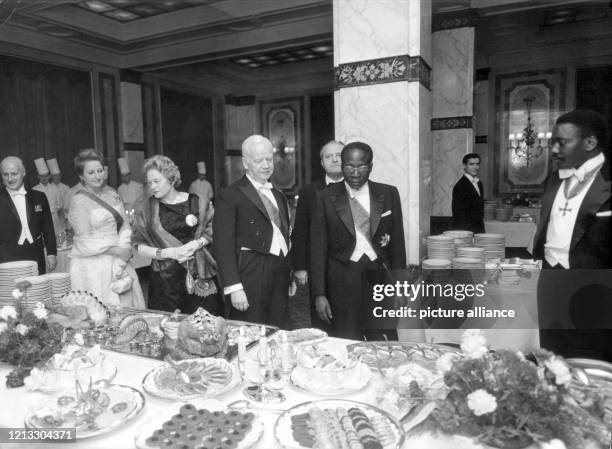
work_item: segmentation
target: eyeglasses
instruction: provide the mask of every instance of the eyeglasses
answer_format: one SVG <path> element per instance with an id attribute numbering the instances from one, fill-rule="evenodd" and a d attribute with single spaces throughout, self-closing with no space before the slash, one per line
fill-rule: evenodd
<path id="1" fill-rule="evenodd" d="M 350 173 L 354 172 L 355 170 L 361 173 L 365 173 L 366 172 L 370 169 L 371 165 L 367 164 L 356 166 L 342 164 L 342 169 Z"/>

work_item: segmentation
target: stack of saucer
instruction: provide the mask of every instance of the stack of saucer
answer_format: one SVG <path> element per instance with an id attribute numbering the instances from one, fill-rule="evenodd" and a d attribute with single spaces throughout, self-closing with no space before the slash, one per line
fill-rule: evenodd
<path id="1" fill-rule="evenodd" d="M 518 285 L 520 282 L 520 277 L 518 271 L 521 267 L 517 264 L 503 264 L 503 262 L 500 266 L 501 272 L 498 278 L 498 283 L 502 285 Z"/>
<path id="2" fill-rule="evenodd" d="M 469 258 L 478 259 L 485 263 L 485 249 L 480 247 L 465 247 L 457 248 L 457 258 Z"/>
<path id="3" fill-rule="evenodd" d="M 465 230 L 447 230 L 449 231 L 444 231 L 443 235 L 454 238 L 455 249 L 466 246 L 471 246 L 473 243 L 473 232 Z"/>
<path id="4" fill-rule="evenodd" d="M 493 201 L 485 200 L 484 205 L 484 220 L 487 221 L 491 221 L 495 219 L 495 211 L 497 207 L 497 201 Z"/>
<path id="5" fill-rule="evenodd" d="M 433 259 L 443 259 L 452 260 L 455 254 L 454 238 L 449 236 L 439 235 L 427 237 L 427 250 L 428 258 Z"/>
<path id="6" fill-rule="evenodd" d="M 51 283 L 48 275 L 39 275 L 35 276 L 28 276 L 15 279 L 15 285 L 20 282 L 27 281 L 31 283 L 31 287 L 27 288 L 27 297 L 22 298 L 21 303 L 24 310 L 31 310 L 35 309 L 38 302 L 47 305 L 51 299 Z"/>
<path id="7" fill-rule="evenodd" d="M 475 234 L 474 239 L 474 246 L 484 248 L 485 252 L 485 260 L 488 261 L 493 259 L 502 260 L 505 258 L 505 236 L 502 234 L 482 233 L 480 234 Z"/>
<path id="8" fill-rule="evenodd" d="M 477 258 L 463 257 L 458 257 L 453 260 L 453 278 L 457 281 L 463 283 L 469 283 L 473 282 L 476 283 L 484 281 L 484 270 L 485 264 L 483 260 Z"/>
<path id="9" fill-rule="evenodd" d="M 15 300 L 12 296 L 12 292 L 15 288 L 15 279 L 21 277 L 38 275 L 38 262 L 27 260 L 2 263 L 0 265 L 0 307 L 6 305 L 13 305 Z"/>
<path id="10" fill-rule="evenodd" d="M 452 273 L 451 268 L 452 268 L 452 264 L 451 260 L 447 259 L 425 259 L 422 263 L 422 267 L 423 277 L 425 281 L 430 282 L 442 282 L 449 279 Z"/>
<path id="11" fill-rule="evenodd" d="M 511 207 L 510 208 L 506 207 L 495 208 L 495 220 L 502 221 L 507 221 L 512 217 L 513 211 Z"/>
<path id="12" fill-rule="evenodd" d="M 68 293 L 72 290 L 71 287 L 71 282 L 70 273 L 65 273 L 60 272 L 56 273 L 52 273 L 48 274 L 50 282 L 51 288 L 51 301 L 50 305 L 55 308 L 59 306 L 61 297 Z"/>

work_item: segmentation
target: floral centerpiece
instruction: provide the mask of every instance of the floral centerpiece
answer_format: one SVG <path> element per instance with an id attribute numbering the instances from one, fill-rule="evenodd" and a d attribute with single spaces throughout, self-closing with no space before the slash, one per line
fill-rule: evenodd
<path id="1" fill-rule="evenodd" d="M 484 336 L 477 330 L 469 330 L 464 333 L 461 346 L 463 354 L 447 361 L 444 373 L 444 382 L 449 390 L 446 398 L 438 402 L 438 407 L 432 412 L 432 416 L 443 431 L 470 437 L 482 443 L 501 448 L 525 447 L 534 442 L 555 442 L 554 447 L 585 448 L 589 442 L 607 446 L 610 440 L 610 428 L 603 421 L 603 398 L 597 394 L 595 389 L 580 388 L 572 379 L 571 371 L 564 359 L 546 351 L 540 351 L 534 354 L 539 363 L 528 362 L 522 354 L 508 350 L 489 352 Z"/>
<path id="2" fill-rule="evenodd" d="M 24 385 L 23 379 L 28 376 L 32 368 L 38 363 L 45 362 L 53 355 L 61 350 L 64 330 L 61 325 L 54 323 L 47 323 L 48 312 L 40 302 L 34 310 L 22 312 L 13 306 L 5 306 L 0 309 L 0 361 L 8 363 L 17 367 L 5 377 L 7 387 L 12 388 Z M 14 294 L 17 300 L 22 292 L 18 290 Z"/>

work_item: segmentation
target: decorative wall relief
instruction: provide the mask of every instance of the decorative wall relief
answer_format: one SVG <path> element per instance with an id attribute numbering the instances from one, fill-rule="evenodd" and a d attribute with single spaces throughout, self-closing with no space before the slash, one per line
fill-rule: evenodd
<path id="1" fill-rule="evenodd" d="M 274 172 L 270 180 L 276 187 L 289 194 L 295 195 L 299 189 L 303 178 L 304 152 L 302 147 L 303 131 L 303 103 L 302 98 L 290 98 L 278 100 L 260 102 L 260 113 L 262 134 L 270 140 L 274 147 Z"/>
<path id="2" fill-rule="evenodd" d="M 517 192 L 542 193 L 544 189 L 544 182 L 550 171 L 550 134 L 556 118 L 565 111 L 566 101 L 566 69 L 550 69 L 542 71 L 535 71 L 497 75 L 495 84 L 496 126 L 495 147 L 496 193 L 512 193 Z"/>

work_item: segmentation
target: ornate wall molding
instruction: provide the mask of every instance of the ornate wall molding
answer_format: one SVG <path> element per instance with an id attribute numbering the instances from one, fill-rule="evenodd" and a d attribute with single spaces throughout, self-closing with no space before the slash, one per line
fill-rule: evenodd
<path id="1" fill-rule="evenodd" d="M 334 69 L 335 73 L 335 89 L 367 85 L 402 81 L 415 82 L 421 82 L 427 89 L 431 90 L 431 67 L 419 56 L 400 55 L 398 56 L 367 60 L 341 64 Z"/>
<path id="2" fill-rule="evenodd" d="M 473 118 L 472 116 L 462 116 L 458 117 L 451 117 L 435 118 L 431 119 L 431 130 L 433 131 L 455 129 L 472 128 Z"/>
<path id="3" fill-rule="evenodd" d="M 451 29 L 469 27 L 475 27 L 478 20 L 478 12 L 474 9 L 465 9 L 460 11 L 455 11 L 447 13 L 434 14 L 432 18 L 432 32 L 434 32 Z"/>

